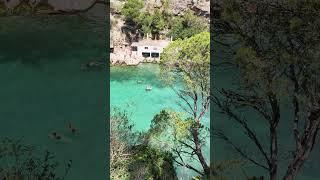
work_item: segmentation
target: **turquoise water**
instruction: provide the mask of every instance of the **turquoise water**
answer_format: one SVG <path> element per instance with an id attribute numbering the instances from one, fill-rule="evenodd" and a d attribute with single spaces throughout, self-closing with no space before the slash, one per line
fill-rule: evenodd
<path id="1" fill-rule="evenodd" d="M 154 115 L 158 113 L 163 109 L 170 108 L 178 110 L 178 107 L 175 103 L 176 95 L 170 87 L 165 87 L 158 77 L 159 70 L 156 65 L 149 64 L 141 65 L 135 67 L 111 67 L 111 78 L 110 85 L 111 91 L 110 100 L 111 106 L 120 108 L 126 110 L 129 114 L 135 126 L 135 130 L 144 131 L 149 129 L 150 123 Z M 152 85 L 152 91 L 146 91 L 145 89 L 147 85 Z"/>
<path id="2" fill-rule="evenodd" d="M 79 16 L 52 16 L 48 17 L 12 17 L 0 18 L 0 80 L 1 84 L 0 93 L 0 114 L 1 120 L 0 137 L 23 138 L 23 142 L 54 153 L 61 164 L 66 160 L 72 160 L 71 172 L 66 179 L 76 180 L 105 179 L 106 175 L 106 161 L 101 161 L 106 158 L 106 121 L 105 117 L 106 111 L 106 80 L 106 73 L 102 71 L 82 71 L 80 66 L 92 59 L 102 59 L 106 58 L 105 49 L 104 33 L 106 26 L 104 22 L 95 22 Z M 74 137 L 67 128 L 67 121 L 71 122 L 79 129 L 79 133 Z M 48 137 L 48 133 L 56 132 L 63 136 L 63 141 L 56 141 Z"/>
<path id="3" fill-rule="evenodd" d="M 181 112 L 183 112 L 177 103 L 179 99 L 171 87 L 165 86 L 163 82 L 159 78 L 159 69 L 158 65 L 152 64 L 143 64 L 135 67 L 112 67 L 110 74 L 111 79 L 110 83 L 111 93 L 110 98 L 111 106 L 125 109 L 130 115 L 132 121 L 137 131 L 145 131 L 149 129 L 152 118 L 163 109 L 167 109 L 169 108 Z M 190 178 L 195 174 L 191 171 L 177 166 L 177 171 L 179 178 L 184 179 Z M 209 143 L 208 146 L 204 148 L 204 152 L 208 160 L 209 158 Z M 204 124 L 209 125 L 209 112 L 204 119 Z M 152 91 L 146 91 L 145 89 L 147 85 L 152 85 Z M 192 163 L 198 165 L 197 161 Z M 138 81 L 143 81 L 140 83 L 136 82 Z"/>

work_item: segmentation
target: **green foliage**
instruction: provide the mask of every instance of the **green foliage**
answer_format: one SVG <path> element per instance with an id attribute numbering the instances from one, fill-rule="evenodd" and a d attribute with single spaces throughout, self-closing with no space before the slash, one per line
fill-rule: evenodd
<path id="1" fill-rule="evenodd" d="M 189 38 L 194 35 L 195 35 L 204 31 L 208 31 L 209 27 L 207 22 L 202 18 L 195 15 L 194 16 L 194 12 L 190 10 L 189 10 L 182 16 L 176 17 L 174 18 L 168 35 L 173 37 L 174 40 L 178 39 L 182 39 Z"/>
<path id="2" fill-rule="evenodd" d="M 133 160 L 130 166 L 132 171 L 131 175 L 131 179 L 173 179 L 171 180 L 177 179 L 174 166 L 173 165 L 173 158 L 171 153 L 163 151 L 163 150 L 155 148 L 152 148 L 146 145 L 137 145 L 139 146 L 135 146 L 133 150 L 135 153 Z M 137 173 L 137 172 L 141 172 L 139 171 L 143 171 L 143 175 Z"/>
<path id="3" fill-rule="evenodd" d="M 110 1 L 110 12 L 115 13 L 121 13 L 121 8 L 122 10 L 123 5 L 125 2 L 118 0 L 112 0 L 114 1 Z"/>
<path id="4" fill-rule="evenodd" d="M 122 141 L 129 142 L 133 143 L 135 140 L 137 136 L 137 133 L 133 132 L 133 128 L 134 126 L 130 121 L 130 119 L 128 114 L 126 111 L 122 111 L 122 110 L 118 108 L 114 108 L 111 112 L 110 117 L 111 133 L 113 133 L 117 134 L 117 138 L 121 140 Z"/>
<path id="5" fill-rule="evenodd" d="M 117 108 L 114 108 L 111 113 L 110 118 L 110 130 L 111 128 L 110 137 L 110 161 L 111 159 L 110 168 L 110 173 L 111 179 L 116 180 L 120 179 L 122 180 L 129 179 L 130 174 L 129 173 L 128 167 L 131 161 L 132 156 L 130 150 L 134 140 L 135 140 L 135 135 L 132 131 L 133 126 L 130 122 L 127 113 Z"/>
<path id="6" fill-rule="evenodd" d="M 164 51 L 161 57 L 160 66 L 162 79 L 169 83 L 174 83 L 179 78 L 183 80 L 185 86 L 188 91 L 194 91 L 201 92 L 208 96 L 210 87 L 209 81 L 210 75 L 210 36 L 209 32 L 203 32 L 189 38 L 182 40 L 177 40 L 171 43 Z M 177 73 L 171 73 L 173 72 L 179 72 Z"/>
<path id="7" fill-rule="evenodd" d="M 194 153 L 190 146 L 193 146 L 193 141 L 192 130 L 197 129 L 199 133 L 198 137 L 199 139 L 199 146 L 203 146 L 207 137 L 208 133 L 203 126 L 195 127 L 196 123 L 193 118 L 184 118 L 183 114 L 168 110 L 163 110 L 155 116 L 152 121 L 150 129 L 148 132 L 148 146 L 155 149 L 160 149 L 164 151 L 172 153 L 172 157 L 175 162 L 179 162 L 181 166 L 190 158 L 196 158 Z"/>
<path id="8" fill-rule="evenodd" d="M 307 64 L 309 70 L 302 70 L 306 73 L 303 77 L 315 77 L 319 65 L 318 61 L 314 61 L 318 55 L 315 53 L 319 47 L 319 34 L 317 32 L 320 26 L 319 16 L 320 16 L 319 10 L 320 4 L 318 1 L 299 1 L 295 0 L 285 1 L 281 1 L 283 8 L 274 8 L 266 3 L 241 3 L 228 0 L 223 8 L 222 19 L 227 22 L 233 27 L 240 25 L 240 34 L 239 29 L 235 32 L 237 40 L 239 40 L 241 48 L 237 49 L 235 59 L 241 71 L 242 82 L 244 86 L 253 87 L 260 81 L 259 85 L 265 91 L 273 90 L 278 93 L 285 94 L 293 94 L 290 92 L 292 84 L 291 79 L 283 75 L 291 72 L 286 72 L 290 66 L 295 66 L 296 70 L 300 71 L 298 66 L 302 64 Z M 247 8 L 251 5 L 255 6 L 259 10 L 255 12 L 248 12 Z M 287 7 L 291 12 L 284 16 L 287 10 L 283 7 Z M 307 75 L 307 72 L 314 75 Z"/>
<path id="9" fill-rule="evenodd" d="M 159 37 L 160 32 L 171 29 L 167 35 L 171 36 L 175 39 L 183 39 L 188 38 L 203 31 L 207 31 L 209 28 L 208 23 L 203 18 L 196 16 L 192 10 L 188 10 L 183 16 L 174 17 L 170 10 L 169 0 L 163 0 L 161 8 L 154 8 L 142 10 L 143 6 L 143 2 L 140 0 L 128 0 L 124 5 L 121 11 L 125 18 L 128 23 L 133 23 L 140 29 L 142 34 L 150 33 L 155 36 L 155 39 Z"/>
<path id="10" fill-rule="evenodd" d="M 226 2 L 222 11 L 222 18 L 226 21 L 230 21 L 239 22 L 241 18 L 239 11 L 235 11 L 235 9 L 239 9 L 239 4 L 238 4 L 231 0 L 226 0 Z"/>
<path id="11" fill-rule="evenodd" d="M 153 14 L 147 12 L 145 13 L 141 13 L 139 19 L 137 23 L 140 27 L 141 25 L 141 29 L 144 34 L 149 33 L 157 35 L 158 34 L 165 28 L 166 24 L 166 23 L 161 11 L 157 9 Z"/>
<path id="12" fill-rule="evenodd" d="M 162 12 L 160 10 L 156 9 L 152 17 L 151 32 L 153 34 L 157 34 L 164 29 L 165 25 L 166 25 L 165 22 Z"/>
<path id="13" fill-rule="evenodd" d="M 126 1 L 122 8 L 121 12 L 124 16 L 126 21 L 133 22 L 138 22 L 139 16 L 140 18 L 141 10 L 144 6 L 144 5 L 143 1 L 139 0 L 129 0 L 127 1 Z"/>
<path id="14" fill-rule="evenodd" d="M 144 8 L 144 3 L 140 0 L 128 0 L 124 5 L 121 12 L 124 16 L 126 21 L 130 23 L 134 23 L 141 30 L 143 34 L 150 33 L 156 36 L 158 36 L 161 31 L 167 26 L 167 22 L 166 21 L 169 15 L 169 14 L 166 10 L 162 9 L 156 9 L 153 11 L 149 10 L 145 11 L 142 11 L 143 6 Z"/>
<path id="15" fill-rule="evenodd" d="M 242 77 L 245 83 L 248 84 L 252 84 L 256 82 L 258 80 L 263 79 L 263 75 L 262 70 L 264 66 L 264 65 L 263 61 L 262 61 L 256 57 L 256 53 L 253 49 L 245 47 L 241 47 L 243 48 L 239 48 L 236 52 L 235 59 L 237 63 L 241 66 L 243 75 Z M 254 75 L 256 76 L 252 76 L 252 73 L 256 74 Z"/>
<path id="16" fill-rule="evenodd" d="M 181 39 L 174 41 L 163 51 L 160 62 L 160 70 L 163 81 L 169 85 L 175 85 L 179 82 L 184 82 L 180 85 L 179 83 L 179 90 L 175 90 L 182 103 L 179 104 L 186 114 L 188 118 L 184 118 L 181 114 L 171 113 L 171 114 L 167 124 L 170 125 L 163 134 L 171 137 L 169 147 L 174 150 L 176 156 L 181 162 L 178 164 L 185 166 L 185 160 L 181 159 L 181 154 L 192 157 L 197 155 L 203 168 L 203 172 L 209 177 L 209 168 L 204 159 L 202 152 L 195 152 L 194 147 L 198 147 L 202 148 L 205 143 L 205 139 L 207 136 L 207 129 L 203 125 L 201 120 L 208 109 L 210 102 L 210 78 L 210 36 L 209 32 L 203 32 L 181 41 Z M 202 174 L 199 170 L 196 170 L 197 173 Z M 194 170 L 196 168 L 190 168 Z"/>
<path id="17" fill-rule="evenodd" d="M 190 131 L 193 124 L 193 120 L 188 118 L 189 119 L 182 119 L 182 114 L 173 111 L 167 110 L 162 110 L 159 114 L 155 115 L 155 116 L 151 122 L 151 126 L 149 132 L 149 142 L 152 147 L 155 147 L 160 148 L 165 150 L 169 150 L 179 141 L 184 141 L 188 138 L 190 137 Z"/>
<path id="18" fill-rule="evenodd" d="M 290 29 L 293 30 L 298 30 L 301 26 L 303 24 L 302 19 L 301 19 L 297 17 L 293 17 L 290 21 L 289 24 L 290 22 Z"/>
<path id="19" fill-rule="evenodd" d="M 150 129 L 154 132 L 152 133 L 156 134 L 160 132 L 165 129 L 168 124 L 168 122 L 166 122 L 170 119 L 170 115 L 169 112 L 165 110 L 161 110 L 160 113 L 156 114 L 151 122 Z"/>
<path id="20" fill-rule="evenodd" d="M 61 172 L 60 166 L 54 155 L 48 151 L 42 152 L 35 147 L 28 145 L 24 145 L 20 140 L 16 141 L 8 138 L 3 138 L 0 142 L 0 175 L 1 179 L 35 179 L 58 180 L 62 180 L 66 177 L 70 170 L 72 162 L 66 162 L 65 170 Z"/>
<path id="21" fill-rule="evenodd" d="M 145 34 L 147 33 L 151 33 L 152 31 L 151 27 L 152 27 L 153 20 L 153 16 L 148 13 L 141 13 L 139 19 L 139 21 L 137 22 L 141 27 L 140 26 L 141 31 Z"/>
<path id="22" fill-rule="evenodd" d="M 111 179 L 115 180 L 140 179 L 173 179 L 176 177 L 173 165 L 171 153 L 167 152 L 162 149 L 158 149 L 150 147 L 148 143 L 144 143 L 144 141 L 139 141 L 140 135 L 132 131 L 133 126 L 130 122 L 127 112 L 121 110 L 117 108 L 113 109 L 110 117 L 111 129 L 111 136 L 110 138 L 111 142 L 110 146 L 111 165 L 110 171 L 111 175 Z"/>

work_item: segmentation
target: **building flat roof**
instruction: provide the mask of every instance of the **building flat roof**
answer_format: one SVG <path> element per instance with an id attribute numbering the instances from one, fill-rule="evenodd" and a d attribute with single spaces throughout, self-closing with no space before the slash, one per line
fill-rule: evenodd
<path id="1" fill-rule="evenodd" d="M 163 47 L 163 48 L 167 46 L 170 42 L 169 40 L 156 40 L 144 39 L 146 40 L 142 40 L 138 42 L 134 42 L 130 45 L 133 46 L 150 46 Z"/>

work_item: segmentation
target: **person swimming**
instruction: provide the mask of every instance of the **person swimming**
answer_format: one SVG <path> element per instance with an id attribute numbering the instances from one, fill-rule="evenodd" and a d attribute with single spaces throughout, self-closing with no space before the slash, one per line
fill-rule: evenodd
<path id="1" fill-rule="evenodd" d="M 68 129 L 70 129 L 73 135 L 74 134 L 75 136 L 75 134 L 78 130 L 78 129 L 74 127 L 71 123 L 70 121 L 68 124 Z"/>
<path id="2" fill-rule="evenodd" d="M 73 141 L 71 139 L 64 136 L 54 131 L 55 132 L 50 133 L 48 136 L 53 139 L 63 143 L 69 143 Z"/>
<path id="3" fill-rule="evenodd" d="M 55 132 L 52 132 L 51 135 L 51 137 L 57 139 L 55 140 L 60 140 L 61 138 L 62 137 Z"/>

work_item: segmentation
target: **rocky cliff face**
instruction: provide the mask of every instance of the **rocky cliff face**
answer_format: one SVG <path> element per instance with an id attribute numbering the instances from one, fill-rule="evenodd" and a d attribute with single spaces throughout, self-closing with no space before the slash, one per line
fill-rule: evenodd
<path id="1" fill-rule="evenodd" d="M 110 38 L 111 36 L 110 40 L 111 42 L 109 43 L 113 45 L 111 46 L 118 46 L 124 43 L 125 41 L 125 34 L 121 32 L 123 31 L 121 29 L 124 25 L 124 21 L 120 18 L 115 17 L 117 16 L 111 15 L 110 16 Z"/>
<path id="2" fill-rule="evenodd" d="M 92 5 L 95 1 L 96 0 L 48 0 L 48 3 L 56 9 L 63 10 L 81 10 L 86 9 Z"/>
<path id="3" fill-rule="evenodd" d="M 210 0 L 171 0 L 170 3 L 170 7 L 173 7 L 173 13 L 176 15 L 183 14 L 183 12 L 187 9 L 191 9 L 195 11 L 195 13 L 199 15 L 199 16 L 203 16 L 207 17 L 210 13 Z"/>
<path id="4" fill-rule="evenodd" d="M 208 19 L 209 19 L 210 13 L 210 0 L 168 0 L 169 4 L 170 11 L 176 16 L 183 15 L 186 10 L 190 9 L 194 11 L 196 15 L 204 17 Z M 117 15 L 120 11 L 122 5 L 123 5 L 124 1 L 116 0 L 110 0 L 111 8 L 111 31 L 110 33 L 111 37 L 110 39 L 115 46 L 125 42 L 127 34 L 123 33 L 122 34 L 123 25 L 124 27 L 124 22 L 121 16 Z M 150 9 L 157 8 L 161 8 L 164 4 L 164 0 L 146 0 L 145 3 L 145 9 L 152 10 Z"/>
<path id="5" fill-rule="evenodd" d="M 92 9 L 98 5 L 104 6 L 104 17 L 106 14 L 106 8 L 104 0 L 0 0 L 0 16 L 15 15 L 19 15 L 42 14 L 71 14 L 81 12 L 87 12 Z"/>
<path id="6" fill-rule="evenodd" d="M 46 1 L 42 0 L 0 0 L 1 1 L 3 2 L 5 6 L 9 9 L 12 9 L 18 6 L 20 3 L 25 2 L 30 4 L 31 5 L 36 5 L 39 3 L 46 3 L 51 6 L 56 10 L 82 10 L 87 8 L 91 6 L 96 0 L 44 0 Z"/>
<path id="7" fill-rule="evenodd" d="M 210 0 L 169 0 L 169 5 L 173 14 L 175 15 L 179 15 L 183 14 L 185 10 L 190 9 L 194 10 L 198 15 L 203 16 L 208 16 L 210 13 Z M 150 6 L 154 8 L 158 8 L 163 6 L 163 0 L 150 0 L 146 1 L 146 6 Z"/>

